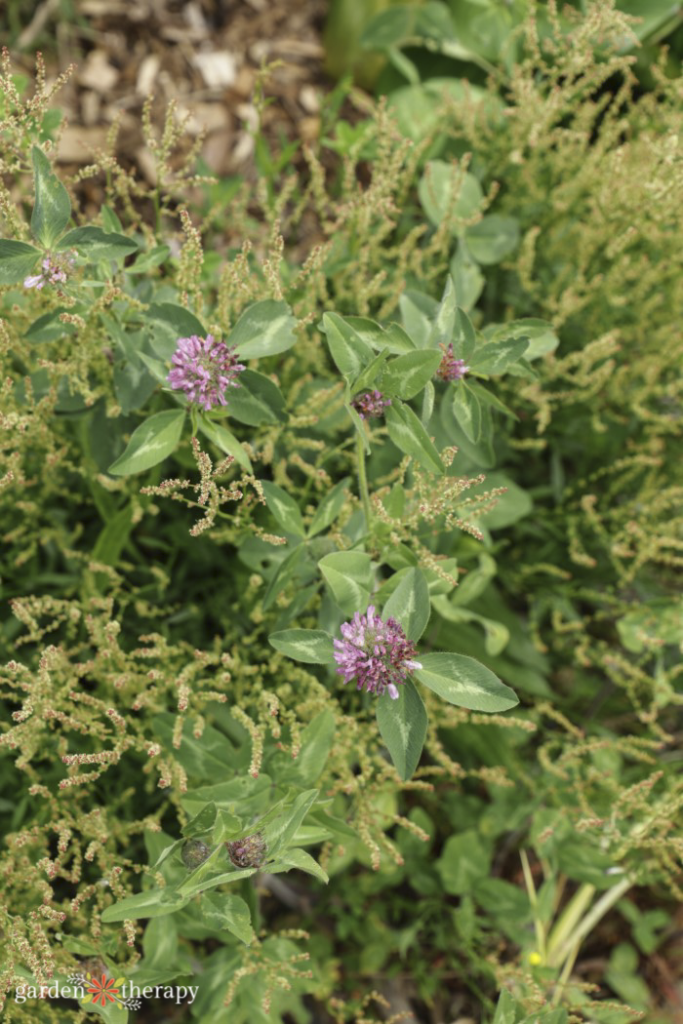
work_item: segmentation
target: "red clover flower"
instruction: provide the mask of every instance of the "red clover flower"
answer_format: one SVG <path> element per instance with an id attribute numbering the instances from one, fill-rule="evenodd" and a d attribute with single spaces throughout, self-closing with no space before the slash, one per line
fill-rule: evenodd
<path id="1" fill-rule="evenodd" d="M 362 393 L 354 397 L 351 403 L 352 407 L 357 411 L 361 419 L 373 417 L 378 417 L 382 415 L 384 408 L 391 405 L 391 399 L 386 399 L 378 389 L 373 391 Z"/>
<path id="2" fill-rule="evenodd" d="M 466 365 L 464 360 L 454 358 L 453 351 L 453 344 L 449 343 L 447 348 L 442 344 L 440 347 L 444 353 L 442 360 L 436 372 L 436 376 L 440 379 L 446 381 L 462 380 L 471 367 Z"/>
<path id="3" fill-rule="evenodd" d="M 54 255 L 47 253 L 42 262 L 42 273 L 24 278 L 24 288 L 35 288 L 40 291 L 46 284 L 53 285 L 66 282 L 68 275 L 74 265 L 74 256 L 70 253 L 63 253 L 59 255 Z"/>
<path id="4" fill-rule="evenodd" d="M 397 685 L 404 684 L 409 672 L 423 667 L 414 658 L 417 652 L 412 642 L 408 640 L 401 626 L 391 617 L 385 622 L 375 614 L 375 608 L 371 604 L 363 616 L 357 611 L 352 621 L 341 625 L 342 640 L 334 639 L 334 657 L 338 665 L 337 673 L 344 676 L 344 684 L 357 677 L 357 690 L 365 688 L 367 692 L 382 695 L 386 689 L 393 700 L 399 697 Z"/>
<path id="5" fill-rule="evenodd" d="M 213 336 L 209 334 L 205 339 L 194 335 L 188 338 L 180 338 L 177 342 L 177 348 L 172 358 L 173 367 L 167 377 L 172 389 L 179 389 L 185 392 L 190 402 L 198 404 L 207 412 L 217 405 L 226 405 L 225 391 L 230 387 L 236 387 L 240 385 L 236 378 L 246 367 L 238 362 L 234 346 L 228 346 L 222 342 L 216 342 Z"/>

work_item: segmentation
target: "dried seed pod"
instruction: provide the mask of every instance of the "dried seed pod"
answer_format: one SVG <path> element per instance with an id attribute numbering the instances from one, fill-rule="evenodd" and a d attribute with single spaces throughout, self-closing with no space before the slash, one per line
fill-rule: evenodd
<path id="1" fill-rule="evenodd" d="M 210 847 L 200 840 L 192 839 L 186 842 L 183 846 L 181 855 L 183 862 L 188 869 L 192 870 L 198 867 L 207 859 L 211 852 Z"/>
<path id="2" fill-rule="evenodd" d="M 230 860 L 238 868 L 244 868 L 259 867 L 264 863 L 266 851 L 266 843 L 262 832 L 258 832 L 250 836 L 231 842 L 226 842 L 226 846 Z"/>

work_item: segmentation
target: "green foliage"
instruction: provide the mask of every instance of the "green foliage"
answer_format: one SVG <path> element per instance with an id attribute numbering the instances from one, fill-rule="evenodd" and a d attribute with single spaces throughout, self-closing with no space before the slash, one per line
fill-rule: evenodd
<path id="1" fill-rule="evenodd" d="M 650 1015 L 667 1012 L 640 976 L 654 954 L 666 955 L 671 902 L 680 898 L 680 784 L 675 751 L 680 695 L 681 474 L 679 457 L 681 322 L 679 82 L 652 65 L 652 91 L 636 91 L 626 19 L 608 3 L 589 4 L 582 17 L 541 4 L 535 23 L 523 4 L 435 3 L 386 10 L 365 29 L 364 45 L 385 53 L 387 99 L 352 126 L 337 119 L 300 176 L 261 146 L 262 188 L 236 187 L 227 228 L 191 205 L 207 185 L 171 156 L 180 134 L 172 116 L 154 147 L 159 187 L 148 192 L 105 155 L 79 177 L 98 176 L 107 198 L 97 223 L 81 224 L 78 181 L 57 176 L 46 121 L 52 96 L 39 81 L 29 104 L 4 64 L 3 169 L 26 199 L 26 218 L 2 184 L 0 517 L 5 541 L 2 692 L 4 984 L 43 984 L 88 968 L 143 984 L 200 983 L 190 1014 L 199 1022 L 304 1019 L 313 998 L 337 1020 L 368 1019 L 360 996 L 397 977 L 426 1018 L 451 1019 L 450 991 L 467 992 L 467 1014 L 495 1024 L 629 1019 L 617 998 Z M 396 700 L 343 686 L 334 655 L 342 624 L 370 607 L 401 625 L 418 662 Z M 167 383 L 177 339 L 210 333 L 234 347 L 246 367 L 224 405 L 202 410 Z M 469 87 L 454 77 L 421 82 L 421 49 L 496 75 Z M 23 287 L 47 257 L 69 257 L 67 279 Z M 390 401 L 380 416 L 361 416 L 359 398 L 376 390 Z M 443 379 L 442 362 L 448 353 L 468 366 L 463 379 Z M 208 856 L 189 868 L 182 854 L 189 839 L 203 842 Z M 129 1011 L 89 1002 L 86 1011 L 123 1023 Z M 664 13 L 652 6 L 640 37 L 666 29 Z M 33 1020 L 36 1006 L 8 998 L 14 1020 Z M 67 1008 L 46 1006 L 45 1019 L 78 1019 L 73 998 Z M 582 971 L 597 949 L 605 965 L 600 977 Z M 229 254 L 220 266 L 203 258 L 213 248 Z"/>

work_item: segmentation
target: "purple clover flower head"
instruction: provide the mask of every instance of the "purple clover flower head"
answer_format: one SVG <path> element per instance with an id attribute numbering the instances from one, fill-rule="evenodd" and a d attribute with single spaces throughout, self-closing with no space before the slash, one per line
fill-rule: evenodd
<path id="1" fill-rule="evenodd" d="M 440 379 L 446 381 L 453 381 L 463 379 L 470 368 L 464 360 L 454 358 L 453 351 L 453 344 L 449 343 L 447 348 L 442 344 L 440 347 L 444 353 L 442 360 L 436 372 L 436 376 Z"/>
<path id="2" fill-rule="evenodd" d="M 210 334 L 204 339 L 194 335 L 188 338 L 178 338 L 176 351 L 172 358 L 173 367 L 167 377 L 172 389 L 183 390 L 191 403 L 199 404 L 206 412 L 218 405 L 226 405 L 225 391 L 230 387 L 236 387 L 240 385 L 236 378 L 246 367 L 238 362 L 234 348 L 216 340 Z"/>
<path id="3" fill-rule="evenodd" d="M 383 415 L 384 408 L 391 405 L 391 399 L 385 399 L 380 390 L 372 390 L 374 391 L 364 392 L 354 397 L 351 403 L 352 407 L 357 411 L 361 419 L 366 419 L 372 417 L 378 417 Z"/>
<path id="4" fill-rule="evenodd" d="M 267 848 L 263 833 L 259 831 L 252 835 L 230 842 L 225 843 L 230 860 L 235 867 L 242 868 L 260 867 L 264 862 Z"/>
<path id="5" fill-rule="evenodd" d="M 24 287 L 40 290 L 47 284 L 54 285 L 66 282 L 68 276 L 74 264 L 74 257 L 72 253 L 63 253 L 56 255 L 47 253 L 42 262 L 42 273 L 27 277 L 24 281 Z"/>
<path id="6" fill-rule="evenodd" d="M 334 657 L 338 665 L 337 673 L 344 676 L 344 685 L 356 677 L 357 689 L 382 695 L 386 689 L 393 700 L 399 697 L 397 686 L 403 684 L 411 671 L 422 668 L 421 663 L 415 660 L 417 652 L 412 642 L 408 640 L 401 626 L 391 617 L 385 622 L 375 614 L 375 606 L 369 606 L 365 615 L 356 612 L 352 621 L 341 625 L 342 640 L 334 639 Z"/>

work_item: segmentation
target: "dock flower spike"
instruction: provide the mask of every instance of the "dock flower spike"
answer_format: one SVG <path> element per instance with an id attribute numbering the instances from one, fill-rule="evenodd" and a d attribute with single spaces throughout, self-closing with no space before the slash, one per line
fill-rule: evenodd
<path id="1" fill-rule="evenodd" d="M 415 660 L 416 648 L 408 639 L 399 623 L 391 617 L 385 622 L 375 612 L 374 606 L 370 605 L 364 614 L 356 612 L 352 621 L 341 625 L 342 640 L 334 639 L 334 657 L 338 665 L 337 673 L 344 676 L 344 684 L 357 678 L 357 689 L 380 695 L 387 689 L 392 700 L 399 697 L 398 685 L 404 684 L 411 671 L 422 668 L 421 663 Z"/>

